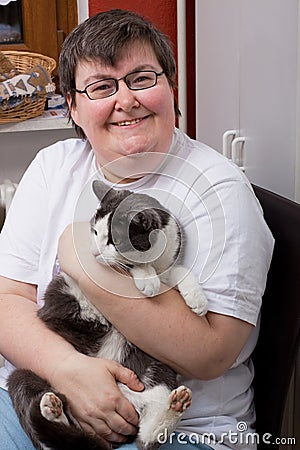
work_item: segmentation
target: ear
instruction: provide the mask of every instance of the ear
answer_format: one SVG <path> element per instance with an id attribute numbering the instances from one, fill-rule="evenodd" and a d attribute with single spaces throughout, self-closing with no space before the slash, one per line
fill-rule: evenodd
<path id="1" fill-rule="evenodd" d="M 69 91 L 66 95 L 66 100 L 70 114 L 72 118 L 72 119 L 76 125 L 80 126 L 80 122 L 77 110 L 75 99 L 73 99 Z"/>
<path id="2" fill-rule="evenodd" d="M 65 98 L 66 98 L 66 101 L 69 109 L 71 112 L 72 106 L 72 97 L 69 91 L 68 91 Z"/>
<path id="3" fill-rule="evenodd" d="M 137 225 L 139 225 L 146 231 L 147 231 L 159 228 L 161 224 L 160 216 L 156 210 L 152 208 L 148 208 L 141 211 L 131 211 L 129 215 L 130 223 Z"/>
<path id="4" fill-rule="evenodd" d="M 94 180 L 92 184 L 92 187 L 93 191 L 99 200 L 100 202 L 104 197 L 104 196 L 110 192 L 115 190 L 111 188 L 104 183 L 99 180 Z M 113 192 L 112 193 L 113 195 Z"/>

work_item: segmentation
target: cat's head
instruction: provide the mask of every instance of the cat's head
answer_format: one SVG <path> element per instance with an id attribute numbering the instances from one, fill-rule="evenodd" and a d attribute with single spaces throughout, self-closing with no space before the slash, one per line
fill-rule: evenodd
<path id="1" fill-rule="evenodd" d="M 134 193 L 128 190 L 117 190 L 109 187 L 97 179 L 93 184 L 93 190 L 100 202 L 99 206 L 95 214 L 91 220 L 92 248 L 93 253 L 100 262 L 104 261 L 111 265 L 117 265 L 119 262 L 129 266 L 138 262 L 151 262 L 144 259 L 147 257 L 152 258 L 151 252 L 158 240 L 158 236 L 157 231 L 163 228 L 168 222 L 168 214 L 159 202 L 155 199 L 145 194 Z"/>

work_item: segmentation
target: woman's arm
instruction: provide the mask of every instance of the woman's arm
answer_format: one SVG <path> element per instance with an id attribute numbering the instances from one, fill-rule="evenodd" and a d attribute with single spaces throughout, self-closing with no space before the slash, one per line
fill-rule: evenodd
<path id="1" fill-rule="evenodd" d="M 166 290 L 154 298 L 145 298 L 136 288 L 131 278 L 120 274 L 105 266 L 100 265 L 91 254 L 89 240 L 88 223 L 77 223 L 66 228 L 60 240 L 59 252 L 62 269 L 77 281 L 81 289 L 106 318 L 132 342 L 153 356 L 169 365 L 178 372 L 194 378 L 207 379 L 215 378 L 223 373 L 233 364 L 246 342 L 252 329 L 252 325 L 232 317 L 213 313 L 209 313 L 204 317 L 200 317 L 193 313 L 176 290 L 172 289 Z"/>
<path id="2" fill-rule="evenodd" d="M 69 400 L 73 414 L 85 429 L 97 433 L 110 441 L 124 441 L 124 435 L 135 433 L 138 422 L 138 416 L 130 402 L 121 394 L 116 384 L 116 379 L 128 385 L 132 390 L 139 390 L 143 388 L 134 373 L 111 361 L 88 357 L 77 352 L 73 347 L 57 334 L 49 330 L 37 316 L 36 286 L 0 277 L 0 352 L 16 366 L 30 369 L 47 380 L 59 391 L 64 393 Z"/>

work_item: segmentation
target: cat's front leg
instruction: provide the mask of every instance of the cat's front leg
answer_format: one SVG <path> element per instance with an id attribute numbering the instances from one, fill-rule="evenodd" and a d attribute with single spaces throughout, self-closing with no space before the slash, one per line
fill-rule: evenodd
<path id="1" fill-rule="evenodd" d="M 207 313 L 208 304 L 207 300 L 199 283 L 194 274 L 182 266 L 175 266 L 165 272 L 163 276 L 161 276 L 161 280 L 171 287 L 176 287 L 179 291 L 184 299 L 186 303 L 196 314 L 201 316 Z"/>
<path id="2" fill-rule="evenodd" d="M 136 286 L 142 293 L 148 297 L 152 297 L 158 294 L 160 290 L 160 280 L 154 268 L 150 264 L 146 264 L 141 266 L 136 266 L 129 270 L 134 280 Z"/>

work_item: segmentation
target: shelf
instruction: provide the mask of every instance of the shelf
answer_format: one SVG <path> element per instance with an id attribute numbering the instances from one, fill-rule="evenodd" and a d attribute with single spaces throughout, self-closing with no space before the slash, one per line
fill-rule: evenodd
<path id="1" fill-rule="evenodd" d="M 0 133 L 19 132 L 26 132 L 51 130 L 66 129 L 71 129 L 72 127 L 71 123 L 68 123 L 68 120 L 65 116 L 66 111 L 62 110 L 49 110 L 44 112 L 44 114 L 36 118 L 30 119 L 25 120 L 25 121 L 0 124 Z"/>

